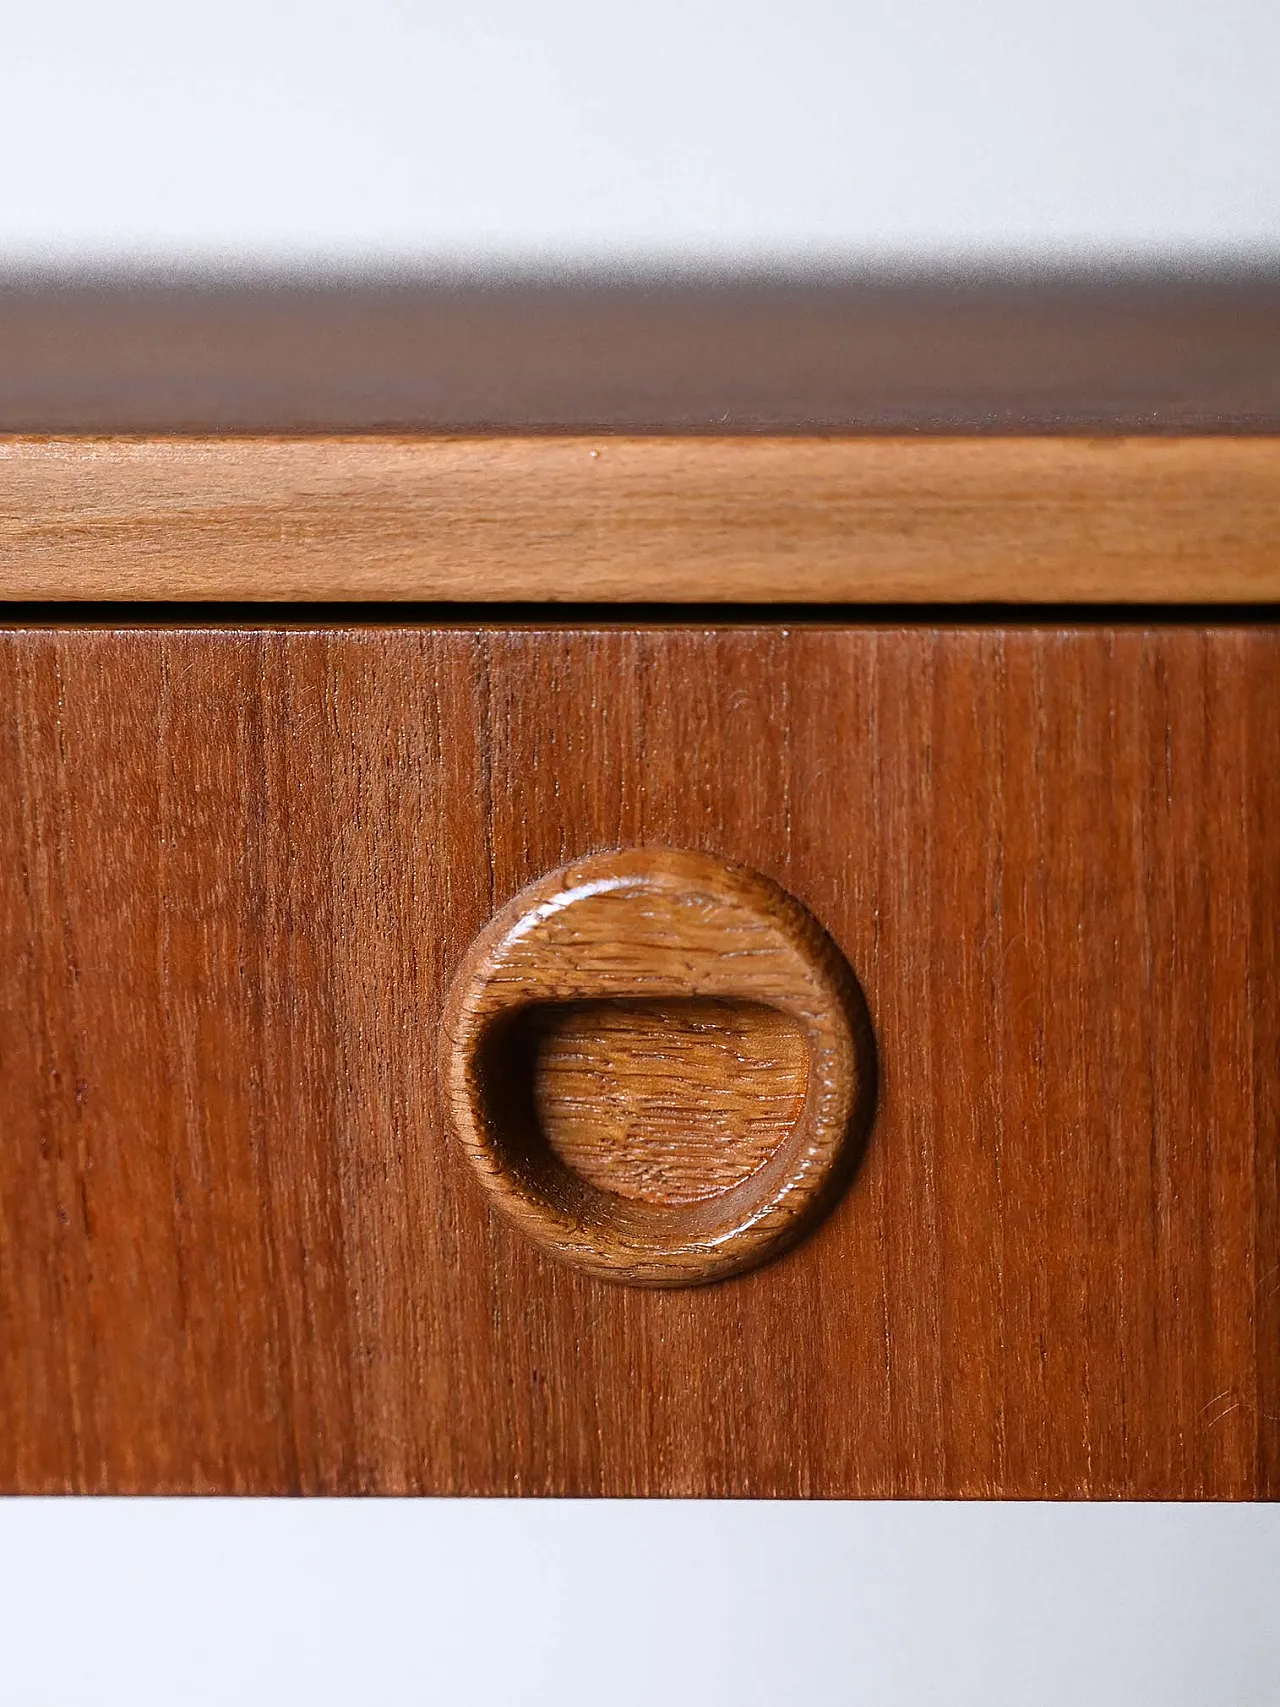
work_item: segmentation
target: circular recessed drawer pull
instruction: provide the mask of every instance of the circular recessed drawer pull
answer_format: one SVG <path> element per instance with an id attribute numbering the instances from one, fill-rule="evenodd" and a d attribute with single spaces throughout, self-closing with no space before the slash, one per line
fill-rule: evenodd
<path id="1" fill-rule="evenodd" d="M 680 1286 L 718 1279 L 756 1265 L 791 1242 L 825 1209 L 853 1171 L 874 1098 L 874 1044 L 862 994 L 840 951 L 808 912 L 767 877 L 697 853 L 638 849 L 586 857 L 543 878 L 516 896 L 478 935 L 455 978 L 445 1010 L 442 1069 L 448 1116 L 466 1157 L 497 1207 L 536 1242 L 563 1259 L 602 1277 L 641 1285 Z"/>

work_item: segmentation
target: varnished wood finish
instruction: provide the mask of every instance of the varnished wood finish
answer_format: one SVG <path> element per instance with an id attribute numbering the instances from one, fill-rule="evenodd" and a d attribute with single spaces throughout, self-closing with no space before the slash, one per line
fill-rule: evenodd
<path id="1" fill-rule="evenodd" d="M 1180 432 L 1280 430 L 1280 266 L 1241 271 L 953 272 L 789 276 L 722 273 L 624 277 L 334 277 L 0 276 L 0 430 L 22 432 L 595 430 L 681 432 Z"/>
<path id="2" fill-rule="evenodd" d="M 441 1068 L 448 1118 L 480 1183 L 506 1218 L 552 1253 L 601 1278 L 648 1286 L 689 1286 L 741 1273 L 794 1244 L 848 1181 L 874 1105 L 874 1050 L 864 1002 L 845 960 L 813 917 L 769 878 L 702 853 L 648 846 L 578 858 L 521 891 L 480 933 L 456 974 L 443 1015 Z M 652 1160 L 630 1132 L 610 1167 L 575 1168 L 572 1155 L 581 1151 L 582 1050 L 566 1157 L 563 1092 L 546 1082 L 547 1054 L 530 1043 L 528 1021 L 581 1002 L 626 1002 L 630 1038 L 636 1038 L 635 1004 L 693 1002 L 698 1017 L 684 1014 L 682 1028 L 708 1025 L 710 1002 L 730 1006 L 729 1048 L 762 1006 L 788 1018 L 804 1042 L 804 1068 L 796 1117 L 768 1152 L 758 1155 L 759 1124 L 744 1156 L 741 1074 L 718 1091 L 717 1118 L 732 1128 L 718 1189 L 707 1190 L 706 1130 L 687 1135 L 707 1096 L 704 1053 L 694 1061 L 660 1043 L 640 1062 L 633 1049 L 608 1059 L 595 1093 L 617 1105 L 620 1066 L 633 1081 L 623 1098 L 640 1100 L 642 1126 L 681 1124 Z M 557 1143 L 537 1116 L 559 1113 Z M 661 1176 L 675 1179 L 674 1193 L 654 1189 Z M 691 1066 L 697 1075 L 689 1097 L 684 1082 Z"/>
<path id="3" fill-rule="evenodd" d="M 799 1119 L 808 1079 L 804 1038 L 794 1021 L 768 1005 L 705 999 L 627 1001 L 613 998 L 601 1001 L 577 1001 L 540 1010 L 530 1024 L 533 1102 L 544 1140 L 565 1166 L 603 1191 L 658 1205 L 683 1205 L 711 1198 L 739 1184 L 771 1157 Z"/>
<path id="4" fill-rule="evenodd" d="M 449 439 L 0 440 L 0 596 L 14 599 L 702 601 L 1260 601 L 1280 599 L 1280 437 L 1151 439 L 515 438 Z"/>
<path id="5" fill-rule="evenodd" d="M 0 642 L 0 1482 L 10 1489 L 1245 1498 L 1280 1492 L 1280 636 L 1274 628 L 610 629 L 587 631 L 336 630 L 319 624 L 290 631 L 18 631 Z M 590 849 L 679 843 L 757 867 L 813 909 L 858 971 L 875 1023 L 881 1073 L 878 1115 L 860 1172 L 825 1222 L 780 1261 L 714 1287 L 669 1293 L 610 1286 L 550 1259 L 491 1212 L 443 1130 L 435 1068 L 441 1002 L 462 948 L 525 883 Z"/>

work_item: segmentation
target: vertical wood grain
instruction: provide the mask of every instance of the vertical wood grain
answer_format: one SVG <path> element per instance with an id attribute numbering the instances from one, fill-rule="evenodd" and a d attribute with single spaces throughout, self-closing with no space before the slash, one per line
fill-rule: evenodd
<path id="1" fill-rule="evenodd" d="M 1274 628 L 799 628 L 11 630 L 0 637 L 0 1480 L 4 1490 L 1274 1497 L 1280 1478 L 1280 640 Z M 589 850 L 642 842 L 676 843 L 753 865 L 791 890 L 829 927 L 860 976 L 878 1033 L 879 1111 L 862 1171 L 830 1217 L 792 1255 L 741 1279 L 689 1293 L 621 1290 L 555 1264 L 495 1219 L 444 1139 L 435 1073 L 439 1002 L 462 949 L 494 909 L 540 873 Z"/>

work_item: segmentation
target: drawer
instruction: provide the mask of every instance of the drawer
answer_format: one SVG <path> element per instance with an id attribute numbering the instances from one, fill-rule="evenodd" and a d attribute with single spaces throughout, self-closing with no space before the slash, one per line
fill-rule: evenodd
<path id="1" fill-rule="evenodd" d="M 0 1485 L 7 1491 L 1233 1498 L 1274 1497 L 1280 1484 L 1280 632 L 1268 623 L 787 624 L 740 623 L 8 626 L 0 639 L 0 1365 Z M 665 1290 L 617 1283 L 558 1258 L 496 1210 L 451 1132 L 438 1064 L 445 997 L 471 942 L 521 889 L 584 855 L 629 848 L 679 848 L 751 868 L 804 905 L 854 969 L 875 1038 L 874 1110 L 853 1177 L 792 1248 L 733 1278 Z"/>

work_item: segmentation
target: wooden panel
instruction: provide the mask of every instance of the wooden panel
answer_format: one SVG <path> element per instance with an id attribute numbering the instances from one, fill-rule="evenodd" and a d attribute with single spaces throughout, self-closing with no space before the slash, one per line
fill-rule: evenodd
<path id="1" fill-rule="evenodd" d="M 709 439 L 532 438 L 446 439 L 0 440 L 0 596 L 16 599 L 710 601 L 1259 601 L 1280 599 L 1280 438 L 1088 439 Z"/>
<path id="2" fill-rule="evenodd" d="M 1277 629 L 701 628 L 10 631 L 0 645 L 0 1486 L 10 1490 L 1182 1497 L 1273 1497 L 1280 1488 L 1280 697 Z M 861 1173 L 829 1219 L 788 1257 L 717 1287 L 667 1293 L 618 1288 L 557 1264 L 493 1216 L 443 1134 L 435 1072 L 438 1012 L 453 965 L 492 910 L 541 873 L 587 850 L 641 842 L 679 843 L 751 864 L 784 884 L 827 925 L 860 975 L 877 1031 L 882 1079 L 878 1115 Z"/>
<path id="3" fill-rule="evenodd" d="M 1007 432 L 1280 430 L 1280 269 L 1264 263 L 1251 268 L 984 271 L 720 274 L 505 277 L 481 273 L 387 279 L 354 272 L 325 278 L 172 276 L 0 276 L 0 431 L 43 432 L 497 430 Z"/>

